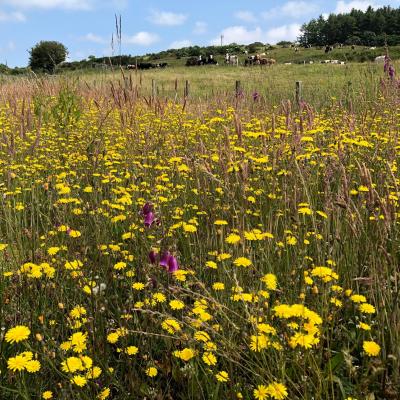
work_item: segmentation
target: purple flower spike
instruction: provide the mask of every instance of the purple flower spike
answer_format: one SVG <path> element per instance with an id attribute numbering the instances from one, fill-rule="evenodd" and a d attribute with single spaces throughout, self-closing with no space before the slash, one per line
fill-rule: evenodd
<path id="1" fill-rule="evenodd" d="M 152 204 L 151 203 L 147 203 L 143 206 L 142 211 L 142 215 L 146 216 L 147 215 L 152 212 L 153 208 Z"/>
<path id="2" fill-rule="evenodd" d="M 393 79 L 395 75 L 395 68 L 391 65 L 390 64 L 388 73 L 391 79 Z"/>
<path id="3" fill-rule="evenodd" d="M 385 57 L 384 64 L 384 72 L 387 73 L 389 68 L 391 59 L 386 55 Z"/>
<path id="4" fill-rule="evenodd" d="M 168 262 L 171 255 L 168 251 L 163 253 L 160 259 L 160 265 L 164 267 L 168 267 Z"/>
<path id="5" fill-rule="evenodd" d="M 178 262 L 176 258 L 175 257 L 171 255 L 168 260 L 168 271 L 169 273 L 173 273 L 177 271 L 179 268 Z"/>
<path id="6" fill-rule="evenodd" d="M 153 223 L 155 219 L 154 213 L 152 212 L 147 212 L 149 213 L 145 214 L 144 223 L 146 227 L 150 227 Z"/>
<path id="7" fill-rule="evenodd" d="M 150 251 L 149 255 L 149 259 L 152 264 L 155 264 L 156 262 L 156 261 L 158 254 L 153 250 L 151 251 Z"/>

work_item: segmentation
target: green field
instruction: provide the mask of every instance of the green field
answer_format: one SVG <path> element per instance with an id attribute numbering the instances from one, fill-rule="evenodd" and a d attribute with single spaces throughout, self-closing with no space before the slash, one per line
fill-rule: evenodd
<path id="1" fill-rule="evenodd" d="M 332 99 L 340 101 L 342 105 L 351 105 L 356 108 L 365 107 L 372 103 L 380 89 L 380 76 L 383 69 L 383 64 L 370 63 L 352 63 L 344 65 L 307 64 L 303 65 L 286 65 L 242 67 L 226 66 L 222 65 L 216 66 L 187 67 L 180 65 L 172 65 L 165 69 L 156 69 L 144 71 L 133 71 L 121 70 L 118 66 L 102 71 L 96 70 L 81 72 L 77 71 L 52 78 L 49 82 L 58 82 L 69 81 L 71 85 L 87 89 L 100 90 L 109 90 L 111 85 L 134 88 L 138 97 L 151 97 L 155 95 L 159 100 L 182 100 L 186 83 L 188 81 L 190 99 L 195 102 L 221 101 L 227 97 L 233 102 L 236 91 L 236 81 L 239 81 L 243 100 L 250 100 L 255 92 L 261 96 L 260 102 L 269 108 L 285 100 L 295 101 L 295 93 L 296 81 L 301 81 L 302 89 L 302 99 L 318 109 L 332 105 Z M 26 83 L 31 87 L 30 82 L 35 82 L 36 77 L 9 77 L 3 76 L 0 80 L 3 84 L 3 92 L 7 87 L 12 88 L 14 84 L 20 82 L 22 86 Z M 400 70 L 400 64 L 395 63 L 396 67 Z"/>

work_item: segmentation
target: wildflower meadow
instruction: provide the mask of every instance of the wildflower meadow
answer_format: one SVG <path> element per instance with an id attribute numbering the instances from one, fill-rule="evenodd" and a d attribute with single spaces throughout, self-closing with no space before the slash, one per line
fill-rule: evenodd
<path id="1" fill-rule="evenodd" d="M 325 106 L 313 107 L 312 96 L 297 103 L 288 97 L 270 104 L 260 92 L 229 93 L 197 101 L 194 92 L 187 98 L 141 97 L 130 76 L 112 77 L 101 85 L 91 80 L 36 78 L 6 82 L 0 90 L 0 276 L 0 399 L 30 399 L 149 399 L 364 400 L 400 398 L 400 249 L 399 100 L 398 83 L 388 63 L 371 78 L 376 82 L 375 94 L 365 98 L 360 91 L 353 99 L 328 95 Z"/>

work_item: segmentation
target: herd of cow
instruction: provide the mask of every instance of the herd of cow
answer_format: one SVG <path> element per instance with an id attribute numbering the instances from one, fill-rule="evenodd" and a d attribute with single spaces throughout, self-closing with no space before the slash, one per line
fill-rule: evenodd
<path id="1" fill-rule="evenodd" d="M 244 66 L 263 65 L 270 66 L 275 64 L 276 60 L 271 58 L 267 58 L 264 53 L 263 55 L 256 54 L 258 55 L 247 56 L 244 62 Z M 213 55 L 208 55 L 205 57 L 201 56 L 187 58 L 186 65 L 187 66 L 219 65 L 218 61 L 214 57 Z M 127 66 L 127 69 L 132 70 L 145 70 L 159 68 L 165 68 L 169 65 L 166 63 L 159 63 L 141 62 L 136 64 L 131 64 Z M 226 54 L 225 59 L 225 65 L 239 66 L 240 64 L 239 56 L 230 54 Z"/>
<path id="2" fill-rule="evenodd" d="M 274 59 L 265 57 L 265 54 L 259 55 L 258 53 L 257 55 L 247 56 L 244 62 L 244 66 L 261 65 L 267 65 L 269 66 L 274 64 L 277 62 Z M 204 58 L 201 55 L 197 57 L 192 57 L 187 60 L 186 65 L 187 66 L 215 65 L 218 65 L 218 62 L 214 59 L 213 55 L 209 55 Z M 225 65 L 239 66 L 240 64 L 239 56 L 227 53 L 225 56 Z"/>
<path id="3" fill-rule="evenodd" d="M 268 58 L 263 55 L 261 55 L 257 54 L 257 55 L 248 56 L 245 60 L 245 66 L 260 65 L 266 65 L 270 66 L 276 64 L 276 60 L 272 58 Z"/>
<path id="4" fill-rule="evenodd" d="M 131 64 L 127 65 L 127 69 L 130 70 L 136 70 L 134 69 L 143 70 L 147 70 L 157 68 L 165 69 L 168 65 L 168 63 L 160 63 L 154 64 L 156 63 L 151 63 L 145 62 L 147 63 L 141 62 L 136 64 Z"/>
<path id="5" fill-rule="evenodd" d="M 246 57 L 242 65 L 247 66 L 261 65 L 262 66 L 270 66 L 276 64 L 276 60 L 272 58 L 268 58 L 265 53 L 253 55 L 249 56 L 246 51 Z M 218 61 L 214 57 L 213 55 L 207 55 L 205 58 L 201 55 L 188 58 L 185 65 L 189 67 L 193 66 L 214 65 L 219 65 Z M 157 63 L 141 62 L 136 64 L 127 66 L 127 69 L 131 69 L 146 70 L 156 68 L 165 68 L 169 65 L 166 63 Z M 240 66 L 239 56 L 226 53 L 224 61 L 226 65 Z M 344 66 L 345 62 L 337 60 L 321 60 L 321 64 L 340 64 Z M 374 59 L 377 63 L 385 61 L 385 56 L 379 56 Z M 328 53 L 333 50 L 334 46 L 326 46 L 325 53 Z M 296 63 L 301 64 L 313 64 L 314 61 L 305 62 L 305 61 Z M 293 63 L 285 63 L 285 65 L 289 65 Z"/>

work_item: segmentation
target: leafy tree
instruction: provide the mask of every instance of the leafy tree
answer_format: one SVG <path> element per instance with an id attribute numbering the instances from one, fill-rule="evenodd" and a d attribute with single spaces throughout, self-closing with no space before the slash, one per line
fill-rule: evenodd
<path id="1" fill-rule="evenodd" d="M 279 46 L 285 48 L 289 47 L 293 44 L 291 43 L 293 42 L 284 40 L 279 42 L 278 41 L 277 46 Z"/>
<path id="2" fill-rule="evenodd" d="M 304 46 L 312 44 L 310 45 L 322 46 L 326 44 L 326 41 L 324 29 L 327 23 L 322 15 L 317 19 L 319 20 L 313 19 L 307 24 L 304 24 L 301 29 L 302 34 L 299 39 L 300 44 Z"/>
<path id="3" fill-rule="evenodd" d="M 364 44 L 368 46 L 376 46 L 377 44 L 377 40 L 376 35 L 374 32 L 370 31 L 364 31 L 361 36 L 363 43 Z"/>
<path id="4" fill-rule="evenodd" d="M 350 36 L 345 40 L 345 44 L 348 45 L 360 45 L 362 42 L 361 38 L 358 36 Z"/>
<path id="5" fill-rule="evenodd" d="M 0 63 L 0 74 L 8 74 L 10 72 L 10 68 L 7 65 Z"/>
<path id="6" fill-rule="evenodd" d="M 396 9 L 388 6 L 374 10 L 371 6 L 364 12 L 360 10 L 353 9 L 350 13 L 340 14 L 330 14 L 326 19 L 321 16 L 317 19 L 313 19 L 308 23 L 304 24 L 301 29 L 300 44 L 305 45 L 311 44 L 318 46 L 332 45 L 336 43 L 348 43 L 353 44 L 358 37 L 361 45 L 374 46 L 384 45 L 385 41 L 389 42 L 393 45 L 400 44 L 398 40 L 400 33 L 400 8 Z"/>
<path id="7" fill-rule="evenodd" d="M 65 60 L 68 53 L 67 48 L 61 43 L 54 41 L 41 41 L 34 46 L 30 51 L 30 57 L 29 66 L 35 71 L 39 71 L 43 72 L 54 73 L 56 67 Z"/>
<path id="8" fill-rule="evenodd" d="M 248 49 L 249 53 L 254 53 L 258 52 L 261 48 L 264 48 L 264 44 L 260 42 L 255 42 L 248 45 Z"/>

